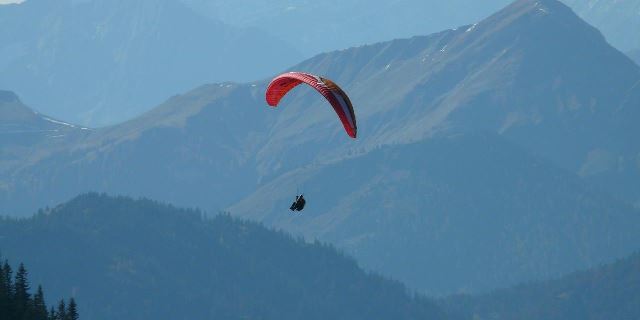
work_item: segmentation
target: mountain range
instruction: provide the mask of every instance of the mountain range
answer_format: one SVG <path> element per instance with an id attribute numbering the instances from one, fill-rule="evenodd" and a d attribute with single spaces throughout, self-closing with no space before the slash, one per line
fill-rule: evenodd
<path id="1" fill-rule="evenodd" d="M 36 153 L 19 153 L 16 146 L 0 145 L 0 154 L 17 155 L 0 172 L 0 212 L 16 216 L 27 215 L 38 207 L 56 204 L 88 190 L 155 198 L 180 205 L 197 206 L 211 212 L 222 210 L 297 234 L 332 242 L 361 260 L 365 267 L 405 281 L 411 288 L 434 293 L 482 291 L 530 280 L 546 278 L 607 261 L 638 249 L 638 209 L 632 206 L 640 202 L 639 130 L 636 124 L 640 116 L 640 67 L 605 41 L 604 37 L 557 0 L 519 0 L 479 23 L 432 34 L 321 54 L 290 68 L 324 75 L 340 84 L 351 95 L 359 122 L 359 140 L 349 140 L 329 106 L 310 88 L 300 87 L 286 97 L 278 108 L 270 110 L 263 100 L 267 81 L 209 84 L 170 99 L 156 108 L 126 123 L 94 130 L 70 129 L 56 144 L 40 143 Z M 291 216 L 286 210 L 297 189 L 305 193 L 309 205 L 302 216 Z M 15 101 L 0 104 L 0 110 L 21 105 Z"/>
<path id="2" fill-rule="evenodd" d="M 507 0 L 476 1 L 464 0 L 446 1 L 335 1 L 279 0 L 275 1 L 173 0 L 160 2 L 146 1 L 63 0 L 59 1 L 30 0 L 18 5 L 0 5 L 0 89 L 16 91 L 26 102 L 40 112 L 72 122 L 94 127 L 117 123 L 135 117 L 173 94 L 187 90 L 197 85 L 219 81 L 246 81 L 266 76 L 286 68 L 304 56 L 309 57 L 321 52 L 433 32 L 481 20 L 508 3 Z M 633 0 L 611 1 L 566 0 L 568 4 L 581 16 L 604 32 L 607 40 L 622 51 L 637 50 L 640 44 L 635 31 L 640 25 L 637 13 L 640 4 Z M 304 25 L 317 25 L 323 27 L 305 29 Z M 23 21 L 38 21 L 25 26 Z"/>
<path id="3" fill-rule="evenodd" d="M 286 43 L 262 31 L 235 27 L 196 13 L 177 0 L 153 1 L 91 0 L 87 1 L 65 0 L 30 0 L 20 4 L 0 6 L 0 88 L 15 91 L 29 104 L 40 112 L 71 122 L 94 126 L 118 123 L 138 115 L 174 94 L 187 90 L 203 83 L 227 80 L 247 80 L 272 74 L 301 59 L 301 55 Z"/>
<path id="4" fill-rule="evenodd" d="M 437 1 L 429 0 L 408 0 L 396 1 L 330 0 L 318 1 L 296 0 L 279 0 L 269 1 L 263 0 L 241 1 L 219 0 L 181 0 L 196 11 L 234 26 L 258 28 L 268 30 L 287 30 L 274 34 L 299 50 L 309 55 L 327 51 L 393 39 L 435 32 L 482 20 L 505 5 L 509 4 L 510 0 L 494 0 L 481 2 L 470 0 Z M 640 38 L 636 32 L 640 27 L 640 3 L 636 0 L 562 0 L 581 17 L 602 31 L 609 42 L 620 50 L 626 51 L 640 47 Z M 299 28 L 305 24 L 322 25 L 322 28 Z M 333 36 L 326 36 L 327 32 L 331 32 Z"/>
<path id="5" fill-rule="evenodd" d="M 507 4 L 509 0 L 491 0 L 482 2 L 463 0 L 437 1 L 433 0 L 405 0 L 401 1 L 361 0 L 329 0 L 319 1 L 297 0 L 242 0 L 238 1 L 222 0 L 181 0 L 196 11 L 234 26 L 245 28 L 249 27 L 278 31 L 273 33 L 308 56 L 328 51 L 378 42 L 396 38 L 401 38 L 430 33 L 480 20 L 499 8 Z M 304 28 L 305 24 L 321 26 L 316 28 Z"/>

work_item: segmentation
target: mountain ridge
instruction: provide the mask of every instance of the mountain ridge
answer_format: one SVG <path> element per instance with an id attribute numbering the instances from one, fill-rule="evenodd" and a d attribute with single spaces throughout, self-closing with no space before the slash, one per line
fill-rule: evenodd
<path id="1" fill-rule="evenodd" d="M 495 0 L 481 2 L 466 0 L 453 0 L 448 2 L 407 0 L 400 2 L 383 3 L 377 2 L 373 5 L 369 2 L 360 0 L 342 1 L 327 1 L 311 3 L 293 3 L 286 1 L 218 1 L 183 0 L 183 2 L 204 14 L 237 26 L 247 26 L 265 28 L 288 29 L 285 40 L 304 52 L 313 54 L 350 46 L 374 43 L 393 38 L 404 38 L 419 34 L 426 34 L 481 20 L 508 4 L 509 0 Z M 615 0 L 561 0 L 583 19 L 602 30 L 608 41 L 623 52 L 639 47 L 640 43 L 634 32 L 640 25 L 637 13 L 640 7 L 634 0 L 623 1 Z M 305 28 L 297 29 L 290 28 L 306 23 L 317 25 L 324 23 L 324 28 L 310 30 Z M 381 22 L 364 29 L 359 26 L 370 21 Z M 329 38 L 325 36 L 326 29 L 336 35 Z"/>
<path id="2" fill-rule="evenodd" d="M 607 36 L 607 40 L 613 45 L 623 51 L 627 51 L 636 48 L 640 46 L 640 39 L 633 30 L 640 28 L 640 16 L 637 14 L 640 9 L 640 4 L 636 1 L 622 0 L 624 1 L 608 0 L 591 1 L 585 0 L 562 0 L 571 6 L 581 17 L 601 30 Z"/>
<path id="3" fill-rule="evenodd" d="M 42 1 L 29 1 L 18 5 L 0 7 L 0 49 L 0 71 L 0 87 L 9 88 L 19 93 L 26 102 L 44 113 L 86 125 L 99 126 L 116 123 L 136 116 L 176 92 L 184 91 L 206 82 L 229 80 L 243 80 L 270 74 L 298 60 L 298 54 L 284 43 L 261 31 L 235 28 L 196 13 L 177 0 L 159 2 L 146 0 L 137 2 L 96 0 L 86 1 L 61 0 L 52 2 Z M 22 21 L 36 21 L 25 27 Z"/>
<path id="4" fill-rule="evenodd" d="M 362 271 L 354 260 L 325 244 L 309 243 L 251 222 L 237 220 L 227 215 L 218 215 L 207 218 L 198 210 L 178 208 L 149 200 L 93 194 L 85 194 L 50 209 L 43 209 L 30 219 L 0 219 L 0 244 L 4 256 L 14 258 L 21 257 L 30 267 L 34 281 L 44 285 L 52 297 L 72 295 L 77 299 L 83 317 L 94 319 L 197 319 L 212 318 L 239 319 L 253 318 L 270 319 L 425 319 L 451 319 L 431 299 L 409 294 L 402 284 Z"/>
<path id="5" fill-rule="evenodd" d="M 82 140 L 91 130 L 90 129 L 59 121 L 41 114 L 23 104 L 18 95 L 11 91 L 0 90 L 0 172 L 7 172 L 18 169 L 19 167 L 35 163 L 54 152 L 65 148 L 69 142 Z M 1 182 L 0 187 L 5 185 Z"/>
<path id="6" fill-rule="evenodd" d="M 372 51 L 370 60 L 353 58 L 354 51 L 335 52 L 336 58 L 326 53 L 292 68 L 307 70 L 326 75 L 339 83 L 354 83 L 346 86 L 352 97 L 361 125 L 361 137 L 366 137 L 357 148 L 369 148 L 392 141 L 398 142 L 419 140 L 443 128 L 496 131 L 526 146 L 530 151 L 539 154 L 572 171 L 588 173 L 593 152 L 626 159 L 625 163 L 632 163 L 640 147 L 632 138 L 635 131 L 634 119 L 638 118 L 638 89 L 633 85 L 640 80 L 640 69 L 618 51 L 610 47 L 598 31 L 577 18 L 566 6 L 556 1 L 517 1 L 498 13 L 467 29 L 450 30 L 433 35 L 362 47 Z M 390 47 L 401 42 L 410 43 L 402 49 L 413 58 L 391 60 L 380 47 Z M 336 150 L 343 154 L 349 152 L 333 138 L 316 153 L 323 154 Z M 367 70 L 369 65 L 378 69 L 358 78 L 350 70 L 350 66 L 369 60 L 368 66 L 354 70 Z M 626 193 L 637 189 L 626 183 L 609 185 L 611 193 Z M 296 131 L 280 125 L 281 137 L 283 148 Z M 637 169 L 626 164 L 627 168 L 606 168 L 612 175 L 617 170 L 628 170 L 639 181 Z M 611 127 L 612 135 L 584 131 L 601 126 Z M 484 24 L 488 30 L 500 25 L 504 31 L 487 39 Z M 632 202 L 639 201 L 640 194 L 625 194 L 624 198 Z M 612 83 L 619 83 L 621 91 L 606 89 Z M 545 39 L 544 46 L 554 45 L 554 52 L 545 49 L 539 39 Z M 585 69 L 591 75 L 584 77 L 585 67 L 595 65 L 602 67 Z M 296 97 L 292 104 L 310 103 Z M 585 178 L 598 181 L 599 176 L 586 174 Z M 422 40 L 423 44 L 416 50 L 411 45 Z M 617 61 L 604 68 L 601 61 Z M 593 49 L 598 46 L 597 52 L 587 55 L 582 53 Z M 617 141 L 614 145 L 606 142 L 613 135 Z M 388 89 L 389 82 L 399 84 Z M 512 21 L 505 26 L 500 21 Z M 558 53 L 562 61 L 553 56 Z M 583 59 L 573 59 L 576 54 Z M 367 109 L 357 107 L 364 104 Z"/>
<path id="7" fill-rule="evenodd" d="M 463 313 L 467 319 L 487 319 L 491 318 L 510 319 L 561 319 L 565 320 L 576 319 L 632 319 L 638 317 L 638 292 L 640 268 L 640 255 L 636 253 L 630 256 L 618 260 L 610 264 L 599 266 L 592 269 L 575 272 L 560 278 L 536 283 L 529 283 L 506 289 L 502 289 L 480 296 L 457 296 L 445 298 L 445 304 L 452 313 Z"/>
<path id="8" fill-rule="evenodd" d="M 637 64 L 640 65 L 640 49 L 636 49 L 628 52 L 629 57 Z"/>

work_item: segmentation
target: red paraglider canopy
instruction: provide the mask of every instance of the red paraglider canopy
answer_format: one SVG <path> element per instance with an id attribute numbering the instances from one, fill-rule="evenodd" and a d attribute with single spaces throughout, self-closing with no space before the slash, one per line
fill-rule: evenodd
<path id="1" fill-rule="evenodd" d="M 276 107 L 280 100 L 292 89 L 301 83 L 305 83 L 317 90 L 329 102 L 340 119 L 347 133 L 350 137 L 355 139 L 357 134 L 357 128 L 354 110 L 349 98 L 344 91 L 331 80 L 307 73 L 299 72 L 288 72 L 275 77 L 270 83 L 266 91 L 266 101 L 271 107 Z"/>

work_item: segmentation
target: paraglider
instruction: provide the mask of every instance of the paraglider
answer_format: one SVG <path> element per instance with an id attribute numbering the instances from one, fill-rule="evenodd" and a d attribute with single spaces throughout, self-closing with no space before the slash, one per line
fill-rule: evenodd
<path id="1" fill-rule="evenodd" d="M 357 127 L 355 113 L 351 101 L 345 92 L 336 84 L 331 80 L 312 74 L 301 72 L 288 72 L 275 77 L 269 84 L 265 94 L 267 103 L 272 107 L 276 107 L 280 101 L 287 93 L 300 84 L 304 83 L 312 87 L 324 97 L 333 108 L 335 112 L 338 116 L 346 132 L 351 138 L 355 139 L 357 135 Z M 297 195 L 294 201 L 289 208 L 292 211 L 302 211 L 306 204 L 303 194 Z"/>
<path id="2" fill-rule="evenodd" d="M 341 121 L 346 132 L 351 138 L 355 139 L 357 134 L 357 127 L 355 113 L 353 107 L 349 98 L 341 88 L 331 80 L 312 74 L 301 72 L 288 72 L 275 77 L 269 84 L 266 91 L 266 101 L 271 107 L 276 107 L 281 99 L 291 90 L 299 84 L 304 83 L 310 86 L 319 92 L 331 105 Z"/>

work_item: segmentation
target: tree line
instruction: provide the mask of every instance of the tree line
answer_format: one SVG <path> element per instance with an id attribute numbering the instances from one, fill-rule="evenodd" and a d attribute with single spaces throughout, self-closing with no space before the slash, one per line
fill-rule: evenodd
<path id="1" fill-rule="evenodd" d="M 28 279 L 28 273 L 23 264 L 20 264 L 15 274 L 6 259 L 0 269 L 0 320 L 78 320 L 79 318 L 76 301 L 71 297 L 67 304 L 63 299 L 58 303 L 56 307 L 52 306 L 49 310 L 45 301 L 42 287 L 38 286 L 35 294 L 30 293 L 30 285 Z"/>

